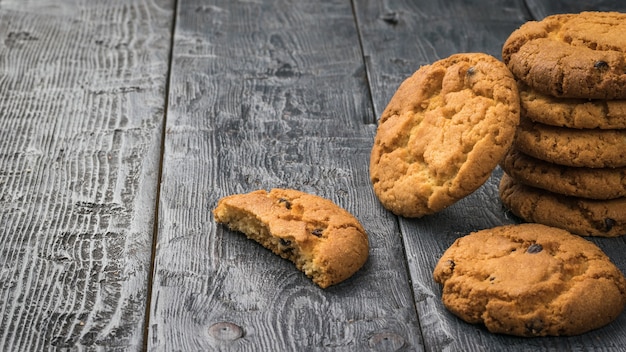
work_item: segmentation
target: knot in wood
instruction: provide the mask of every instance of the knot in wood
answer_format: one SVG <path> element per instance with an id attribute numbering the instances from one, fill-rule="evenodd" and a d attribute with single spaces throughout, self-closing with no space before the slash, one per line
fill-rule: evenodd
<path id="1" fill-rule="evenodd" d="M 403 337 L 395 333 L 389 332 L 380 332 L 382 333 L 377 333 L 370 337 L 369 342 L 369 347 L 377 351 L 397 351 L 401 349 L 404 345 L 405 341 Z"/>
<path id="2" fill-rule="evenodd" d="M 243 329 L 239 326 L 235 324 L 227 322 L 220 322 L 215 324 L 214 324 L 209 327 L 209 334 L 216 339 L 222 341 L 233 341 L 238 339 L 243 336 Z"/>

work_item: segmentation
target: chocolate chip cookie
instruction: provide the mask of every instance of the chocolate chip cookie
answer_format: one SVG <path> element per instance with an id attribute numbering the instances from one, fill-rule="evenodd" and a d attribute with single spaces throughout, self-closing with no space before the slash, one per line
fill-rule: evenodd
<path id="1" fill-rule="evenodd" d="M 594 243 L 561 229 L 535 224 L 501 226 L 472 233 L 458 239 L 446 250 L 434 269 L 434 279 L 443 285 L 442 300 L 447 309 L 465 321 L 471 323 L 483 323 L 490 332 L 522 336 L 560 336 L 581 334 L 608 324 L 620 315 L 626 303 L 626 281 L 622 273 Z"/>
<path id="2" fill-rule="evenodd" d="M 599 100 L 558 98 L 543 94 L 521 83 L 519 87 L 521 110 L 521 115 L 533 121 L 549 125 L 571 128 L 582 129 L 626 129 L 626 100 Z"/>
<path id="3" fill-rule="evenodd" d="M 626 14 L 615 12 L 583 12 L 576 14 L 561 14 L 549 16 L 540 21 L 529 21 L 513 32 L 503 45 L 502 58 L 517 79 L 544 94 L 558 97 L 600 99 L 626 99 L 626 24 Z"/>
<path id="4" fill-rule="evenodd" d="M 594 200 L 586 198 L 561 195 L 522 184 L 508 175 L 503 174 L 499 188 L 499 195 L 502 202 L 511 212 L 525 221 L 539 223 L 564 229 L 572 233 L 583 236 L 614 237 L 626 235 L 626 198 L 623 197 L 609 200 Z"/>
<path id="5" fill-rule="evenodd" d="M 626 167 L 626 129 L 603 130 L 597 129 L 575 129 L 552 126 L 534 122 L 522 117 L 514 142 L 515 147 L 526 154 L 545 161 L 562 165 L 577 167 L 603 168 L 610 167 Z"/>
<path id="6" fill-rule="evenodd" d="M 213 212 L 216 222 L 225 224 L 232 230 L 242 232 L 249 238 L 256 241 L 276 254 L 292 262 L 318 285 L 323 288 L 339 283 L 350 277 L 361 268 L 368 258 L 369 246 L 367 234 L 361 224 L 354 216 L 331 201 L 318 196 L 291 189 L 273 189 L 270 191 L 260 190 L 245 194 L 237 194 L 221 198 Z"/>
<path id="7" fill-rule="evenodd" d="M 370 175 L 374 190 L 382 205 L 396 214 L 407 217 L 420 217 L 440 211 L 474 191 L 486 181 L 512 142 L 519 119 L 519 96 L 515 80 L 503 63 L 492 56 L 480 53 L 457 54 L 420 68 L 400 85 L 381 116 L 370 158 Z"/>
<path id="8" fill-rule="evenodd" d="M 524 184 L 564 195 L 596 199 L 610 199 L 626 197 L 626 168 L 592 168 L 563 166 L 531 157 L 522 153 L 515 148 L 511 148 L 502 160 L 500 164 L 503 170 L 514 179 Z"/>

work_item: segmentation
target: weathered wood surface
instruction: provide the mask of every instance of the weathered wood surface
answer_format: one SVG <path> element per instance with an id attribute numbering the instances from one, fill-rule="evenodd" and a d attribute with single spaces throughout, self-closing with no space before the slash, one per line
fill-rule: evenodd
<path id="1" fill-rule="evenodd" d="M 331 350 L 336 351 L 430 351 L 621 350 L 626 344 L 626 314 L 607 327 L 577 337 L 525 339 L 489 334 L 483 327 L 468 325 L 447 312 L 440 302 L 441 289 L 431 278 L 438 257 L 456 238 L 475 230 L 518 221 L 499 204 L 497 190 L 500 170 L 476 193 L 438 214 L 414 221 L 395 217 L 381 207 L 372 191 L 367 170 L 377 119 L 398 85 L 420 66 L 458 52 L 480 51 L 500 57 L 501 44 L 523 22 L 556 13 L 598 9 L 626 11 L 626 4 L 618 1 L 576 1 L 351 0 L 310 1 L 306 0 L 128 0 L 104 1 L 0 0 L 0 317 L 0 351 L 58 350 L 245 351 Z M 210 212 L 220 196 L 271 187 L 293 187 L 329 198 L 359 217 L 370 236 L 371 248 L 369 263 L 351 279 L 325 290 L 319 289 L 288 262 L 215 223 Z M 593 239 L 626 273 L 626 240 L 622 239 Z"/>
<path id="2" fill-rule="evenodd" d="M 228 0 L 179 2 L 172 69 L 161 195 L 152 307 L 148 341 L 150 350 L 170 350 L 180 347 L 195 350 L 294 351 L 316 348 L 347 351 L 392 350 L 395 345 L 418 351 L 422 343 L 399 232 L 395 219 L 380 207 L 372 193 L 367 170 L 372 137 L 375 129 L 366 76 L 350 1 L 273 1 L 238 3 Z M 362 220 L 370 235 L 371 255 L 363 270 L 342 284 L 322 291 L 289 263 L 242 236 L 215 224 L 210 212 L 219 198 L 229 194 L 278 187 L 296 188 L 332 199 Z"/>
<path id="3" fill-rule="evenodd" d="M 0 0 L 0 351 L 30 351 L 78 349 L 139 350 L 143 348 L 146 308 L 148 297 L 156 197 L 174 2 L 141 0 L 99 1 L 64 0 L 42 1 Z"/>

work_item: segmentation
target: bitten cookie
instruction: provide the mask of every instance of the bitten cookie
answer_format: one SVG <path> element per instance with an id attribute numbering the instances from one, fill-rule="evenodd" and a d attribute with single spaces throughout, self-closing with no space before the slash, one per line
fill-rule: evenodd
<path id="1" fill-rule="evenodd" d="M 513 32 L 503 45 L 502 58 L 517 79 L 545 94 L 557 97 L 600 99 L 626 99 L 626 24 L 626 14 L 615 12 L 583 12 L 579 14 L 562 14 L 549 16 L 540 21 L 529 21 Z"/>
<path id="2" fill-rule="evenodd" d="M 474 191 L 485 182 L 512 142 L 519 120 L 519 97 L 515 80 L 504 64 L 493 57 L 482 53 L 457 54 L 420 68 L 400 85 L 381 116 L 370 158 L 370 175 L 374 190 L 384 207 L 399 215 L 407 217 L 421 217 L 441 210 Z"/>
<path id="3" fill-rule="evenodd" d="M 561 195 L 544 190 L 521 184 L 508 175 L 503 174 L 499 188 L 499 195 L 502 202 L 513 214 L 528 222 L 533 222 L 564 229 L 572 233 L 583 236 L 614 237 L 626 235 L 626 197 L 609 200 L 595 200 L 584 198 Z"/>
<path id="4" fill-rule="evenodd" d="M 369 248 L 367 235 L 359 221 L 347 211 L 327 199 L 299 191 L 287 189 L 273 189 L 269 192 L 260 190 L 245 194 L 238 194 L 225 197 L 220 200 L 213 212 L 217 222 L 226 224 L 230 229 L 244 233 L 249 238 L 256 241 L 276 254 L 292 262 L 318 285 L 323 288 L 336 284 L 348 278 L 361 268 L 368 258 Z"/>
<path id="5" fill-rule="evenodd" d="M 534 122 L 522 117 L 514 142 L 515 147 L 526 154 L 542 160 L 565 166 L 598 168 L 613 167 L 626 167 L 626 130 L 575 129 L 551 126 Z"/>
<path id="6" fill-rule="evenodd" d="M 608 324 L 620 315 L 626 303 L 626 280 L 621 272 L 595 244 L 564 230 L 537 224 L 522 224 L 501 226 L 472 233 L 458 239 L 445 252 L 434 269 L 434 279 L 443 285 L 442 300 L 447 309 L 465 321 L 471 323 L 483 323 L 490 332 L 522 336 L 561 336 L 581 334 Z"/>
<path id="7" fill-rule="evenodd" d="M 511 148 L 502 160 L 500 164 L 503 170 L 509 175 L 521 183 L 553 192 L 570 196 L 582 197 L 594 199 L 612 199 L 626 196 L 626 168 L 597 168 L 569 167 L 547 162 L 531 157 L 520 152 L 515 148 Z"/>
<path id="8" fill-rule="evenodd" d="M 571 128 L 584 129 L 626 129 L 626 100 L 598 100 L 558 98 L 543 94 L 523 84 L 519 84 L 519 89 L 521 108 L 521 115 L 533 121 L 549 125 Z"/>

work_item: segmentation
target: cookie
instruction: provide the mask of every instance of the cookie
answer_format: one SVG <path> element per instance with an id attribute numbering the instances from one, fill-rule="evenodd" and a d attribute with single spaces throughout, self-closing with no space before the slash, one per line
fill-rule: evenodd
<path id="1" fill-rule="evenodd" d="M 241 232 L 283 258 L 290 260 L 299 270 L 303 272 L 322 288 L 344 281 L 360 269 L 367 260 L 369 251 L 368 237 L 360 222 L 351 214 L 331 201 L 321 197 L 295 190 L 285 189 L 274 189 L 270 191 L 260 190 L 245 194 L 237 194 L 221 198 L 213 212 L 216 222 L 225 224 L 232 230 Z"/>
<path id="2" fill-rule="evenodd" d="M 626 99 L 626 20 L 626 14 L 615 12 L 583 12 L 578 14 L 562 14 L 549 16 L 540 21 L 529 21 L 513 32 L 505 42 L 502 51 L 502 58 L 517 79 L 545 94 L 557 97 L 599 99 Z"/>
<path id="3" fill-rule="evenodd" d="M 607 325 L 621 314 L 626 303 L 626 281 L 622 273 L 602 250 L 591 242 L 564 230 L 537 224 L 505 225 L 472 233 L 458 239 L 446 250 L 434 269 L 434 279 L 443 285 L 442 300 L 447 309 L 465 321 L 471 323 L 483 323 L 490 332 L 521 336 L 560 336 L 577 335 Z"/>
<path id="4" fill-rule="evenodd" d="M 515 80 L 503 63 L 492 56 L 480 53 L 465 53 L 451 56 L 420 68 L 400 85 L 381 116 L 370 157 L 370 175 L 375 193 L 383 206 L 397 215 L 408 217 L 420 217 L 440 211 L 474 191 L 485 182 L 512 142 L 519 119 L 519 97 Z"/>
<path id="5" fill-rule="evenodd" d="M 626 167 L 626 130 L 575 129 L 551 126 L 534 122 L 522 117 L 514 142 L 515 147 L 524 153 L 542 160 L 562 165 L 577 167 L 603 168 L 610 167 Z"/>
<path id="6" fill-rule="evenodd" d="M 502 160 L 500 164 L 503 170 L 517 181 L 530 186 L 565 195 L 595 199 L 612 199 L 626 196 L 626 168 L 596 168 L 570 167 L 546 162 L 529 156 L 522 153 L 515 148 L 511 148 Z"/>
<path id="7" fill-rule="evenodd" d="M 501 180 L 499 188 L 499 195 L 502 202 L 511 212 L 525 221 L 538 223 L 564 229 L 572 233 L 583 236 L 614 237 L 626 235 L 626 197 L 609 200 L 595 200 L 579 197 L 574 197 L 557 194 L 544 190 L 521 184 L 505 173 Z"/>
<path id="8" fill-rule="evenodd" d="M 521 108 L 521 115 L 533 121 L 549 125 L 571 128 L 584 129 L 626 129 L 626 100 L 599 100 L 558 98 L 543 94 L 523 84 L 519 84 L 519 89 Z"/>

